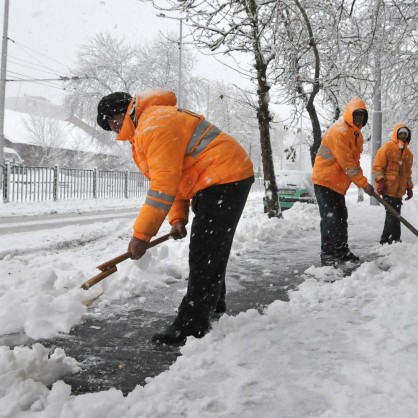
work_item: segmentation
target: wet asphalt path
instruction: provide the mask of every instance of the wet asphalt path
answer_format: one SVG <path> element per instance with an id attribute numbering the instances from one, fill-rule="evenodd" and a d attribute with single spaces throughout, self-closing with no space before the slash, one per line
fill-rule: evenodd
<path id="1" fill-rule="evenodd" d="M 162 346 L 151 343 L 150 339 L 154 332 L 171 323 L 175 316 L 175 310 L 180 303 L 183 293 L 187 286 L 187 281 L 179 279 L 165 289 L 161 289 L 142 295 L 141 300 L 134 298 L 115 302 L 102 308 L 97 302 L 90 306 L 84 321 L 73 329 L 70 334 L 57 339 L 40 341 L 43 345 L 52 349 L 56 347 L 64 349 L 67 355 L 76 359 L 81 365 L 82 371 L 63 380 L 71 385 L 73 394 L 96 392 L 114 387 L 126 394 L 137 386 L 146 384 L 147 377 L 154 377 L 168 369 L 180 354 L 180 348 L 175 346 Z M 275 300 L 288 301 L 288 290 L 296 289 L 303 279 L 301 273 L 311 265 L 318 262 L 316 255 L 314 260 L 310 248 L 318 246 L 318 231 L 303 236 L 303 240 L 293 239 L 287 241 L 279 237 L 277 242 L 258 244 L 257 248 L 240 253 L 233 253 L 229 262 L 227 274 L 227 315 L 236 315 L 249 309 L 256 309 L 261 311 Z M 0 233 L 4 233 L 51 228 L 68 223 L 91 222 L 93 218 L 101 220 L 113 218 L 116 211 L 118 218 L 122 216 L 121 210 L 83 214 L 51 215 L 32 217 L 26 219 L 2 218 Z M 24 345 L 30 346 L 33 342 L 23 336 L 12 335 L 0 337 L 0 344 L 9 346 Z M 133 217 L 133 210 L 126 210 L 123 215 Z"/>
<path id="2" fill-rule="evenodd" d="M 99 391 L 114 387 L 121 390 L 126 394 L 134 389 L 137 384 L 144 385 L 147 377 L 153 377 L 168 369 L 180 354 L 180 347 L 155 345 L 149 341 L 153 333 L 171 322 L 175 316 L 174 310 L 180 302 L 183 295 L 175 290 L 184 289 L 188 283 L 183 280 L 172 285 L 169 290 L 154 292 L 158 294 L 144 295 L 148 301 L 144 306 L 135 299 L 121 301 L 110 306 L 104 315 L 100 315 L 100 319 L 94 318 L 95 306 L 91 306 L 92 315 L 81 324 L 74 328 L 70 335 L 53 341 L 40 341 L 49 348 L 60 347 L 64 349 L 67 355 L 75 358 L 81 363 L 82 371 L 75 375 L 65 378 L 65 382 L 71 385 L 74 394 Z M 232 257 L 228 268 L 227 281 L 227 314 L 234 315 L 252 308 L 262 311 L 264 307 L 276 300 L 288 301 L 288 289 L 296 289 L 301 280 L 300 273 L 312 264 L 313 260 L 307 260 L 296 268 L 294 264 L 290 267 L 286 267 L 283 253 L 277 254 L 276 245 L 266 245 L 253 252 Z M 167 313 L 167 303 L 171 309 L 171 313 Z"/>

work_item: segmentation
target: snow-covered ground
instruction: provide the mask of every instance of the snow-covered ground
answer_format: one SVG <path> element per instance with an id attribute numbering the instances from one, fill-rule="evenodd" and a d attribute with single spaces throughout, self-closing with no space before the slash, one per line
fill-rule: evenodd
<path id="1" fill-rule="evenodd" d="M 10 334 L 33 338 L 33 345 L 16 347 L 0 346 L 0 417 L 80 418 L 197 417 L 345 418 L 349 417 L 414 418 L 418 416 L 418 328 L 417 324 L 418 310 L 418 239 L 403 226 L 402 244 L 381 247 L 378 243 L 385 213 L 381 206 L 370 206 L 366 197 L 365 202 L 356 203 L 356 189 L 350 189 L 348 197 L 350 245 L 355 253 L 374 260 L 363 264 L 350 277 L 342 278 L 330 267 L 311 267 L 301 274 L 305 280 L 298 290 L 291 292 L 289 302 L 275 301 L 261 314 L 252 309 L 235 317 L 224 315 L 203 339 L 189 338 L 178 359 L 167 371 L 139 386 L 125 398 L 119 390 L 72 396 L 70 387 L 59 379 L 80 369 L 76 359 L 68 358 L 60 348 L 51 353 L 36 340 L 67 333 L 89 313 L 82 300 L 103 287 L 104 293 L 96 303 L 95 316 L 115 300 L 167 288 L 171 281 L 187 275 L 188 240 L 169 241 L 149 251 L 143 259 L 120 264 L 119 271 L 87 292 L 78 289 L 79 285 L 94 274 L 96 265 L 125 251 L 131 232 L 132 220 L 122 219 L 51 230 L 3 235 L 0 245 L 1 254 L 11 252 L 0 261 L 0 339 Z M 284 214 L 285 220 L 269 219 L 263 214 L 261 194 L 252 194 L 238 228 L 232 254 L 261 247 L 266 243 L 277 243 L 277 253 L 291 242 L 295 247 L 307 237 L 318 243 L 307 250 L 307 255 L 319 258 L 319 216 L 316 206 L 297 204 Z M 0 216 L 76 211 L 81 212 L 114 207 L 135 207 L 136 201 L 62 202 L 46 204 L 0 204 Z M 403 217 L 418 227 L 417 197 L 403 206 Z M 340 279 L 330 284 L 329 278 Z M 15 251 L 24 246 L 25 252 Z"/>

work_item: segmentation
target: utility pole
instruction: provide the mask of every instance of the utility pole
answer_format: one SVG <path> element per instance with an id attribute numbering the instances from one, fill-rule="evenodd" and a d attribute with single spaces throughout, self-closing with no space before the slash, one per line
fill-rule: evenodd
<path id="1" fill-rule="evenodd" d="M 178 95 L 178 107 L 182 107 L 182 40 L 183 36 L 182 31 L 182 25 L 183 19 L 179 18 L 180 25 L 179 32 L 179 66 Z"/>
<path id="2" fill-rule="evenodd" d="M 5 144 L 4 127 L 5 105 L 6 74 L 7 60 L 8 31 L 9 0 L 5 0 L 3 30 L 2 47 L 1 60 L 0 83 L 0 165 L 4 164 L 4 150 Z"/>
<path id="3" fill-rule="evenodd" d="M 378 26 L 376 31 L 377 37 L 377 44 L 374 50 L 374 62 L 375 82 L 373 100 L 373 114 L 372 127 L 371 150 L 371 177 L 370 182 L 373 186 L 373 161 L 378 149 L 380 148 L 382 140 L 382 107 L 381 109 L 382 102 L 381 98 L 382 82 L 381 59 L 381 49 L 380 44 L 382 31 L 381 24 L 381 20 L 379 19 L 380 11 L 380 0 L 378 0 L 376 4 L 376 21 Z M 370 205 L 379 205 L 379 203 L 372 195 L 370 198 Z"/>

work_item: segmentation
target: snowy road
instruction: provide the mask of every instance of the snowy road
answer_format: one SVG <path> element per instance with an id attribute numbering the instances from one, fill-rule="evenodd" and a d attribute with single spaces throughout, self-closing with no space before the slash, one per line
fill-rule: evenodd
<path id="1" fill-rule="evenodd" d="M 113 210 L 100 211 L 84 213 L 81 212 L 77 214 L 72 213 L 40 215 L 32 216 L 24 216 L 2 217 L 0 227 L 0 236 L 13 233 L 37 231 L 38 230 L 60 228 L 69 225 L 82 225 L 87 224 L 120 218 L 127 218 L 134 219 L 138 213 L 137 209 L 126 210 L 120 209 L 115 209 Z"/>

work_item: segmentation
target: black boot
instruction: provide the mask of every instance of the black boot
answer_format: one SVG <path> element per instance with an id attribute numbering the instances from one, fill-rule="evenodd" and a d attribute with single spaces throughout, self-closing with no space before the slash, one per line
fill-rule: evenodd
<path id="1" fill-rule="evenodd" d="M 339 258 L 343 261 L 355 262 L 356 263 L 360 261 L 360 258 L 352 253 L 349 249 L 348 252 L 345 253 Z"/>
<path id="2" fill-rule="evenodd" d="M 226 312 L 226 303 L 224 299 L 219 299 L 215 308 L 214 312 L 217 314 L 222 314 Z"/>
<path id="3" fill-rule="evenodd" d="M 321 254 L 321 265 L 324 266 L 334 266 L 339 264 L 340 262 L 340 261 L 334 254 L 322 253 Z"/>
<path id="4" fill-rule="evenodd" d="M 161 344 L 175 344 L 184 343 L 188 336 L 193 336 L 197 338 L 202 338 L 207 333 L 210 328 L 209 318 L 199 315 L 183 302 L 180 306 L 178 314 L 174 322 L 163 330 L 157 333 L 152 336 L 152 341 Z"/>
<path id="5" fill-rule="evenodd" d="M 181 344 L 185 342 L 188 336 L 193 336 L 197 338 L 202 338 L 208 330 L 199 330 L 189 331 L 183 328 L 176 326 L 174 323 L 159 332 L 155 333 L 152 337 L 152 342 L 160 344 Z"/>

